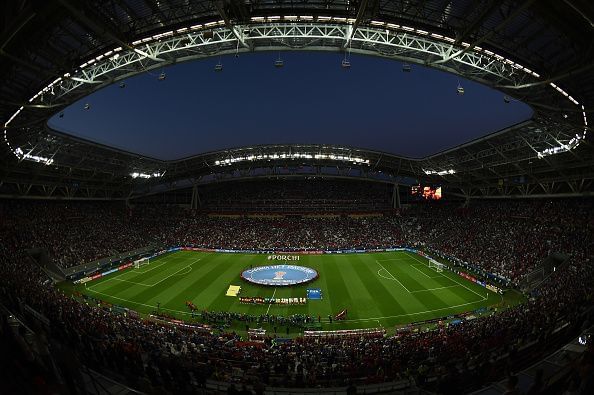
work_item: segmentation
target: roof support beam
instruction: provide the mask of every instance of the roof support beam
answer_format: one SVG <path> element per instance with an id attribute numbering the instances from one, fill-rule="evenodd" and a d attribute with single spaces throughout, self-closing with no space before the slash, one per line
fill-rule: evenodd
<path id="1" fill-rule="evenodd" d="M 594 68 L 594 63 L 589 63 L 580 67 L 565 71 L 560 74 L 550 78 L 541 81 L 519 85 L 495 85 L 494 88 L 519 89 L 529 88 L 531 87 L 548 84 L 568 77 L 580 74 Z"/>
<path id="2" fill-rule="evenodd" d="M 347 33 L 345 37 L 345 43 L 343 44 L 343 48 L 348 48 L 353 37 L 366 12 L 367 6 L 369 0 L 362 0 L 359 7 L 355 21 L 350 29 L 345 30 Z"/>
<path id="3" fill-rule="evenodd" d="M 475 31 L 476 27 L 482 23 L 485 18 L 489 16 L 499 3 L 499 1 L 495 0 L 491 0 L 489 6 L 483 7 L 479 2 L 475 3 L 480 7 L 482 7 L 482 11 L 477 18 L 472 21 L 471 23 L 464 31 L 455 41 L 455 45 L 459 45 L 470 35 Z"/>
<path id="4" fill-rule="evenodd" d="M 111 41 L 116 42 L 123 47 L 136 52 L 155 61 L 166 61 L 161 59 L 132 47 L 126 42 L 118 37 L 115 33 L 110 31 L 106 26 L 101 26 L 87 16 L 67 0 L 59 0 L 60 4 L 66 8 L 71 15 L 84 25 L 88 27 L 99 35 Z"/>
<path id="5" fill-rule="evenodd" d="M 526 8 L 532 4 L 536 0 L 527 0 L 513 12 L 491 31 L 475 41 L 467 47 L 466 47 L 447 57 L 432 63 L 435 64 L 439 64 L 444 63 L 452 59 L 460 56 L 489 39 L 495 33 L 503 28 L 509 23 L 513 20 Z"/>
<path id="6" fill-rule="evenodd" d="M 245 48 L 252 48 L 246 41 L 243 32 L 237 25 L 233 25 L 227 13 L 224 8 L 224 5 L 217 1 L 214 4 L 217 10 L 221 17 L 224 21 L 227 28 L 232 31 L 233 34 L 241 45 Z"/>
<path id="7" fill-rule="evenodd" d="M 28 62 L 6 52 L 2 49 L 0 49 L 0 55 L 9 59 L 23 67 L 29 69 L 29 70 L 46 76 L 55 78 L 56 75 L 48 71 Z"/>

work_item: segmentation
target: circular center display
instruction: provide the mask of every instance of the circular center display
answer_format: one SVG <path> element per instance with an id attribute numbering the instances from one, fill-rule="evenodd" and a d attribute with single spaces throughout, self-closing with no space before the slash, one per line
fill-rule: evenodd
<path id="1" fill-rule="evenodd" d="M 249 282 L 261 285 L 276 286 L 288 286 L 306 283 L 312 281 L 318 277 L 317 271 L 307 267 L 291 265 L 275 265 L 271 266 L 263 266 L 250 269 L 243 271 L 240 277 Z"/>

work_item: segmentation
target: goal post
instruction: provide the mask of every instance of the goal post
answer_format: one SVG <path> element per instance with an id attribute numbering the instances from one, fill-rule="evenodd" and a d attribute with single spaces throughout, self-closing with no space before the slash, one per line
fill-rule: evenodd
<path id="1" fill-rule="evenodd" d="M 429 268 L 433 268 L 438 272 L 443 272 L 444 264 L 436 261 L 437 260 L 431 259 L 429 259 L 429 263 L 428 266 Z"/>
<path id="2" fill-rule="evenodd" d="M 149 257 L 145 257 L 134 261 L 134 268 L 138 268 L 137 269 L 144 265 L 146 265 L 150 263 L 150 259 Z"/>

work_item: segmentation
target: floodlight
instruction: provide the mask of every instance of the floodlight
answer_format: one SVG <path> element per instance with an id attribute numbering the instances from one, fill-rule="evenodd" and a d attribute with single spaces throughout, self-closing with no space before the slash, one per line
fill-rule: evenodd
<path id="1" fill-rule="evenodd" d="M 87 103 L 84 105 L 84 109 L 87 110 L 91 109 L 90 108 L 90 104 L 88 103 Z"/>
<path id="2" fill-rule="evenodd" d="M 163 72 L 159 75 L 158 80 L 161 81 L 162 81 L 166 79 L 166 74 Z"/>
<path id="3" fill-rule="evenodd" d="M 411 70 L 412 69 L 410 64 L 406 63 L 405 62 L 402 66 L 402 71 L 405 72 L 410 72 Z"/>
<path id="4" fill-rule="evenodd" d="M 342 68 L 347 69 L 351 67 L 350 61 L 346 59 L 343 59 L 341 65 Z"/>

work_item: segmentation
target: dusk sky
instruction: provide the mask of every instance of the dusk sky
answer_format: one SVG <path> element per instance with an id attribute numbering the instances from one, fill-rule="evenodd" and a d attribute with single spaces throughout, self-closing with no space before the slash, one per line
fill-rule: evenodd
<path id="1" fill-rule="evenodd" d="M 260 144 L 287 143 L 316 143 L 342 145 L 378 150 L 410 157 L 423 157 L 485 135 L 530 118 L 533 112 L 527 105 L 515 101 L 505 104 L 501 93 L 476 83 L 460 79 L 454 75 L 415 65 L 410 73 L 402 72 L 401 63 L 372 57 L 350 56 L 351 68 L 345 71 L 340 65 L 344 55 L 336 53 L 290 52 L 280 53 L 285 65 L 281 70 L 273 67 L 279 53 L 271 52 L 220 58 L 225 70 L 219 73 L 213 71 L 218 58 L 185 63 L 163 69 L 167 76 L 163 82 L 156 79 L 162 70 L 154 70 L 127 80 L 124 90 L 116 84 L 95 93 L 65 109 L 63 118 L 53 117 L 49 123 L 51 127 L 83 138 L 161 159 L 176 159 L 214 150 Z M 461 97 L 455 93 L 459 81 L 466 93 Z M 84 103 L 89 103 L 90 109 L 84 110 Z"/>

